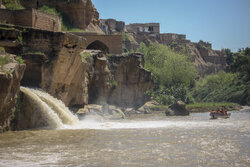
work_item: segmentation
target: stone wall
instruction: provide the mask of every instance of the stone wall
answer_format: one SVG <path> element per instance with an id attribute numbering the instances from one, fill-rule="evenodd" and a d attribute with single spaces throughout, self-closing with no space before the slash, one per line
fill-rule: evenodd
<path id="1" fill-rule="evenodd" d="M 100 23 L 99 25 L 102 30 L 105 34 L 116 34 L 120 32 L 124 32 L 125 30 L 125 22 L 119 21 L 114 20 L 116 19 L 102 19 L 101 18 Z"/>
<path id="2" fill-rule="evenodd" d="M 77 32 L 72 33 L 78 36 L 84 37 L 87 41 L 87 49 L 89 45 L 96 41 L 98 41 L 104 44 L 108 49 L 108 53 L 117 54 L 121 54 L 122 52 L 122 36 L 120 35 L 104 35 L 92 34 Z"/>
<path id="3" fill-rule="evenodd" d="M 33 9 L 32 10 L 32 27 L 44 30 L 57 31 L 61 31 L 61 22 L 58 16 L 53 15 L 49 14 Z"/>
<path id="4" fill-rule="evenodd" d="M 91 1 L 92 0 L 20 0 L 21 3 L 24 7 L 29 8 L 34 8 L 36 9 L 45 5 L 54 8 L 63 13 L 64 15 L 69 21 L 72 25 L 78 28 L 85 29 L 91 24 L 97 26 L 99 25 L 99 14 Z"/>
<path id="5" fill-rule="evenodd" d="M 32 10 L 14 10 L 16 11 L 5 9 L 0 9 L 0 22 L 3 23 L 8 24 L 12 24 L 21 26 L 25 26 L 32 27 Z"/>
<path id="6" fill-rule="evenodd" d="M 158 23 L 149 23 L 143 24 L 136 23 L 127 25 L 126 24 L 126 28 L 129 33 L 152 33 L 159 34 L 160 32 L 160 24 Z"/>
<path id="7" fill-rule="evenodd" d="M 6 9 L 0 9 L 0 22 L 6 24 L 11 24 L 28 27 L 31 27 L 39 29 L 54 31 L 61 31 L 61 23 L 59 17 L 54 15 L 44 13 L 40 11 L 34 9 L 16 10 L 15 11 Z"/>
<path id="8" fill-rule="evenodd" d="M 186 35 L 182 34 L 181 34 L 165 33 L 164 34 L 160 34 L 160 40 L 162 44 L 169 45 L 173 42 L 175 42 L 182 43 L 182 44 L 190 42 L 189 40 L 186 40 Z"/>

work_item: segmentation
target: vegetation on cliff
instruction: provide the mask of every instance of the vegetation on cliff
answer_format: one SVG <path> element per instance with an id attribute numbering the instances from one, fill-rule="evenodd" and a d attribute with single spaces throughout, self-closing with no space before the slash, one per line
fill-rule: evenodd
<path id="1" fill-rule="evenodd" d="M 85 30 L 75 28 L 72 24 L 71 25 L 67 17 L 60 12 L 55 8 L 50 7 L 46 6 L 43 6 L 38 9 L 39 10 L 46 13 L 55 15 L 59 17 L 61 21 L 62 29 L 62 31 L 75 31 L 80 32 Z"/>
<path id="2" fill-rule="evenodd" d="M 156 85 L 155 89 L 148 92 L 157 102 L 164 105 L 168 105 L 173 104 L 176 100 L 181 100 L 187 103 L 189 103 L 193 101 L 192 97 L 190 96 L 189 89 L 194 83 L 194 81 L 197 75 L 197 72 L 194 65 L 190 61 L 188 56 L 175 53 L 168 48 L 168 47 L 164 45 L 154 44 L 150 44 L 148 48 L 144 43 L 141 43 L 139 48 L 137 51 L 143 53 L 145 57 L 145 68 L 153 73 L 155 77 L 155 81 Z"/>
<path id="3" fill-rule="evenodd" d="M 209 75 L 202 79 L 197 82 L 195 87 L 192 91 L 193 96 L 195 97 L 196 101 L 201 102 L 225 102 L 223 101 L 231 102 L 235 102 L 244 105 L 250 105 L 250 47 L 245 49 L 241 49 L 238 53 L 234 53 L 229 62 L 231 62 L 230 67 L 230 74 L 223 71 L 213 75 Z"/>
<path id="4" fill-rule="evenodd" d="M 3 5 L 8 9 L 13 10 L 18 10 L 23 9 L 25 8 L 21 5 L 19 0 L 2 0 Z"/>

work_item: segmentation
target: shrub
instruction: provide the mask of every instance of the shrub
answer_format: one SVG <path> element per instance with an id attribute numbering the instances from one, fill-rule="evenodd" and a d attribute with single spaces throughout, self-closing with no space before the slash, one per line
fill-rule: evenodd
<path id="1" fill-rule="evenodd" d="M 184 55 L 176 53 L 172 51 L 166 46 L 164 45 L 152 44 L 148 47 L 143 43 L 141 43 L 139 49 L 136 51 L 144 53 L 145 59 L 145 68 L 153 73 L 158 81 L 160 85 L 162 85 L 166 87 L 169 87 L 173 85 L 181 85 L 183 84 L 188 86 L 193 82 L 197 75 L 197 71 L 196 71 L 195 67 L 189 59 L 188 55 Z"/>
<path id="2" fill-rule="evenodd" d="M 135 42 L 135 41 L 134 37 L 130 34 L 123 32 L 121 32 L 123 42 L 124 41 L 126 41 Z"/>
<path id="3" fill-rule="evenodd" d="M 87 52 L 83 52 L 79 55 L 81 55 L 82 61 L 82 62 L 87 63 L 87 58 L 88 60 L 91 56 L 91 54 Z"/>
<path id="4" fill-rule="evenodd" d="M 1 69 L 3 69 L 3 65 L 9 63 L 10 61 L 10 57 L 9 59 L 8 55 L 3 55 L 1 56 L 0 57 L 0 65 Z"/>
<path id="5" fill-rule="evenodd" d="M 46 13 L 55 15 L 59 17 L 61 21 L 62 25 L 62 31 L 78 32 L 84 32 L 84 30 L 76 28 L 72 25 L 65 15 L 60 12 L 55 8 L 52 8 L 47 6 L 43 6 L 38 9 L 39 10 Z"/>
<path id="6" fill-rule="evenodd" d="M 143 53 L 145 57 L 145 68 L 153 73 L 155 77 L 155 82 L 156 86 L 154 90 L 148 91 L 147 94 L 154 98 L 157 102 L 164 105 L 168 105 L 173 104 L 176 100 L 181 100 L 187 103 L 193 102 L 193 99 L 190 94 L 188 90 L 190 86 L 194 83 L 194 79 L 196 78 L 197 72 L 194 66 L 190 61 L 188 55 L 179 54 L 172 51 L 165 45 L 151 44 L 147 47 L 144 43 L 141 43 L 139 48 L 137 51 Z"/>
<path id="7" fill-rule="evenodd" d="M 21 5 L 19 0 L 2 0 L 3 5 L 8 9 L 13 10 L 18 10 L 23 9 L 25 8 Z"/>
<path id="8" fill-rule="evenodd" d="M 239 77 L 240 76 L 236 73 L 227 73 L 223 71 L 222 71 L 217 74 L 215 74 L 209 75 L 202 79 L 197 82 L 196 85 L 192 91 L 193 96 L 195 97 L 196 101 L 201 102 L 234 102 L 242 104 L 248 104 L 250 103 L 246 100 L 250 97 L 248 90 L 249 85 L 244 83 Z"/>
<path id="9" fill-rule="evenodd" d="M 24 64 L 24 61 L 21 56 L 17 56 L 15 59 L 20 63 L 18 64 Z"/>

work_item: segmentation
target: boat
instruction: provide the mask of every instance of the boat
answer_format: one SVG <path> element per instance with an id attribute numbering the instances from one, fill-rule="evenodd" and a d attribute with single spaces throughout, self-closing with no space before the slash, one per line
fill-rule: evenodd
<path id="1" fill-rule="evenodd" d="M 215 119 L 220 118 L 225 119 L 230 118 L 231 114 L 232 113 L 226 113 L 226 114 L 219 112 L 211 112 L 210 115 L 212 119 Z"/>

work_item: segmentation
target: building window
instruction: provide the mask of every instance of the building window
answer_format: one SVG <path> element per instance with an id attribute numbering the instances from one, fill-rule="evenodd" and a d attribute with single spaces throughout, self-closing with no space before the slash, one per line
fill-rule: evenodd
<path id="1" fill-rule="evenodd" d="M 148 31 L 153 32 L 154 31 L 153 26 L 149 26 L 151 27 L 148 27 Z"/>

